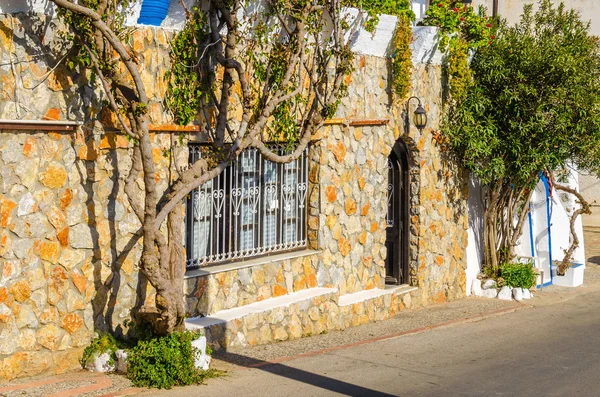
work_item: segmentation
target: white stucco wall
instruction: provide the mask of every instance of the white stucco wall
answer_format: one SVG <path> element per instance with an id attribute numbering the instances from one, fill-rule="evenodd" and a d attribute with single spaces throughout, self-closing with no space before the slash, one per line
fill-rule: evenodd
<path id="1" fill-rule="evenodd" d="M 561 0 L 567 9 L 573 9 L 579 12 L 583 20 L 591 22 L 591 33 L 595 35 L 600 35 L 600 1 L 596 0 Z M 524 4 L 537 4 L 539 0 L 498 0 L 498 12 L 500 16 L 507 19 L 510 24 L 513 24 L 519 20 L 522 13 Z M 492 8 L 493 0 L 473 0 L 473 6 L 482 5 L 487 8 L 489 14 L 492 14 Z M 558 0 L 553 3 L 558 4 Z"/>
<path id="2" fill-rule="evenodd" d="M 570 214 L 579 207 L 574 196 L 553 189 L 551 200 L 546 200 L 546 189 L 544 184 L 541 180 L 537 185 L 530 202 L 531 216 L 524 224 L 523 233 L 516 248 L 517 256 L 536 257 L 536 266 L 541 268 L 544 272 L 544 283 L 550 282 L 550 252 L 548 218 L 548 205 L 550 205 L 550 228 L 552 256 L 552 261 L 561 261 L 564 257 L 564 252 L 571 244 L 570 225 Z M 479 272 L 482 261 L 483 243 L 483 209 L 479 184 L 476 180 L 472 179 L 469 184 L 469 196 L 468 200 L 469 218 L 469 244 L 467 248 L 467 285 L 471 286 L 473 281 Z M 577 217 L 575 227 L 580 244 L 573 254 L 572 262 L 585 264 L 585 249 L 582 222 L 581 217 Z M 578 190 L 578 174 L 572 169 L 568 179 L 567 185 Z"/>
<path id="3" fill-rule="evenodd" d="M 467 258 L 466 281 L 467 279 L 467 295 L 471 295 L 471 286 L 480 271 L 483 258 L 483 206 L 480 183 L 475 177 L 471 177 L 469 181 L 468 190 L 468 235 Z"/>

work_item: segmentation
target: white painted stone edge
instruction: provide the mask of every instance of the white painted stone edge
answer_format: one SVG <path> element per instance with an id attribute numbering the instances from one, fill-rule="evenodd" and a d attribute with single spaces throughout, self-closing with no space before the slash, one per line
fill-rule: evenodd
<path id="1" fill-rule="evenodd" d="M 405 294 L 418 289 L 418 287 L 403 286 L 399 286 L 395 288 L 391 288 L 381 289 L 377 288 L 368 290 L 365 290 L 350 294 L 346 294 L 339 297 L 338 304 L 340 306 L 346 306 L 358 303 L 377 298 L 381 296 L 390 295 L 394 294 L 399 295 Z"/>
<path id="2" fill-rule="evenodd" d="M 185 325 L 186 329 L 202 329 L 213 325 L 225 323 L 234 319 L 238 319 L 250 314 L 263 312 L 282 307 L 287 307 L 292 304 L 315 298 L 324 295 L 336 293 L 338 290 L 335 288 L 322 288 L 318 287 L 300 291 L 274 298 L 270 298 L 265 300 L 240 307 L 220 311 L 206 317 L 196 317 L 185 319 Z"/>

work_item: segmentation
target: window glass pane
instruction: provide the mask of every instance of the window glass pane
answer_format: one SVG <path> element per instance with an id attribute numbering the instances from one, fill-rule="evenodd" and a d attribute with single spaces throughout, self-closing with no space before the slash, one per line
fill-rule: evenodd
<path id="1" fill-rule="evenodd" d="M 253 248 L 254 246 L 254 233 L 253 229 L 245 229 L 245 228 L 241 231 L 240 236 L 240 242 L 241 242 L 240 246 L 241 250 L 248 250 Z"/>
<path id="2" fill-rule="evenodd" d="M 276 224 L 277 216 L 274 214 L 270 215 L 266 215 L 264 225 L 264 244 L 267 246 L 272 246 L 277 243 L 276 239 L 277 233 L 277 222 Z"/>

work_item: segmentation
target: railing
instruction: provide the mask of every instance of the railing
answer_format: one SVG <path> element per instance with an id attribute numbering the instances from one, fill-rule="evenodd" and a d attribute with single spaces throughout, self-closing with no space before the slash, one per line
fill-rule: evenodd
<path id="1" fill-rule="evenodd" d="M 186 224 L 187 228 L 186 245 L 188 259 L 187 264 L 188 269 L 224 262 L 306 247 L 308 171 L 308 147 L 302 156 L 295 161 L 285 164 L 275 163 L 265 160 L 258 150 L 252 148 L 246 150 L 216 178 L 199 187 L 190 194 L 187 205 Z M 194 162 L 201 157 L 206 146 L 190 146 L 190 161 Z M 284 147 L 272 146 L 273 150 L 280 154 L 285 152 Z"/>

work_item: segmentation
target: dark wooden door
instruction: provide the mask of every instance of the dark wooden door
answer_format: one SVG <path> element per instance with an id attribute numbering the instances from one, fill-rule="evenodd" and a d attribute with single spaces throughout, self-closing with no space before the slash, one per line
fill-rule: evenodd
<path id="1" fill-rule="evenodd" d="M 408 283 L 408 164 L 407 149 L 404 143 L 399 140 L 395 144 L 391 153 L 388 158 L 388 171 L 386 233 L 386 246 L 387 250 L 386 265 L 386 284 L 400 285 Z"/>

